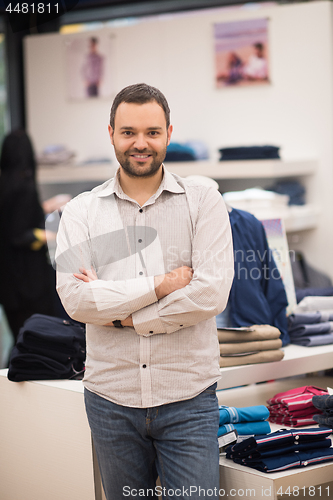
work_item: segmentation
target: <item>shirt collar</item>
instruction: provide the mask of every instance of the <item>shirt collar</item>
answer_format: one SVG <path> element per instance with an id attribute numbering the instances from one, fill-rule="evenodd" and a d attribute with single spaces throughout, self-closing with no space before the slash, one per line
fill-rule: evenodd
<path id="1" fill-rule="evenodd" d="M 184 193 L 185 191 L 170 172 L 168 172 L 163 163 L 163 178 L 161 183 L 157 191 L 152 197 L 155 201 L 159 195 L 164 191 L 167 191 L 175 193 Z M 123 191 L 120 184 L 119 179 L 119 168 L 118 168 L 113 178 L 107 183 L 105 187 L 98 192 L 97 197 L 104 197 L 109 196 L 112 194 L 116 194 L 120 198 L 127 197 Z"/>

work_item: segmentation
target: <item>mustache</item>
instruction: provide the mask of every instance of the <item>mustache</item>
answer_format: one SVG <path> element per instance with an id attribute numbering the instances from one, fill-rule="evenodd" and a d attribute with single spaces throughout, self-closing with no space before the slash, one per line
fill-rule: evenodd
<path id="1" fill-rule="evenodd" d="M 154 153 L 155 152 L 150 150 L 146 148 L 145 148 L 141 150 L 135 148 L 127 151 L 128 156 L 129 155 L 134 154 L 148 154 L 153 155 Z"/>

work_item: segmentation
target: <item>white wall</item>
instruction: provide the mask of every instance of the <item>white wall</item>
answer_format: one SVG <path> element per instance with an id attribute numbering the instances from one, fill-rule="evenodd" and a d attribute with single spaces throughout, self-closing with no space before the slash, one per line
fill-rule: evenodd
<path id="1" fill-rule="evenodd" d="M 333 125 L 332 108 L 332 4 L 328 1 L 298 4 L 265 6 L 256 10 L 244 8 L 213 9 L 175 18 L 163 17 L 155 21 L 150 20 L 133 26 L 108 28 L 107 33 L 115 36 L 114 64 L 115 92 L 128 84 L 144 81 L 160 88 L 169 100 L 174 128 L 174 140 L 200 139 L 206 143 L 214 160 L 218 158 L 218 149 L 223 146 L 273 144 L 281 147 L 281 156 L 286 159 L 316 158 L 319 163 L 318 172 L 308 184 L 309 201 L 321 201 L 323 213 L 318 230 L 303 232 L 299 243 L 310 260 L 333 276 L 332 248 L 333 232 L 331 225 L 333 181 L 332 168 L 333 159 L 332 150 Z M 107 133 L 109 110 L 112 99 L 71 102 L 66 99 L 64 52 L 66 36 L 49 34 L 28 37 L 25 44 L 27 87 L 28 127 L 38 151 L 50 143 L 63 143 L 78 153 L 78 159 L 100 155 L 111 156 L 112 152 Z M 216 89 L 214 79 L 213 22 L 269 17 L 270 63 L 272 85 L 268 86 Z"/>

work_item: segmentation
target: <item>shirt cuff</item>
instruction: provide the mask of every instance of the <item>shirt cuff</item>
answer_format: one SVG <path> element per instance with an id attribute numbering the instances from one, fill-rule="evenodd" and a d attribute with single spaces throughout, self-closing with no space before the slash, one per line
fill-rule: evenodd
<path id="1" fill-rule="evenodd" d="M 137 334 L 147 337 L 156 334 L 163 333 L 167 333 L 165 328 L 159 316 L 158 309 L 158 302 L 156 302 L 147 307 L 139 310 L 132 314 L 133 325 L 135 330 Z"/>
<path id="2" fill-rule="evenodd" d="M 96 280 L 89 283 L 97 309 L 99 312 L 111 309 L 110 308 L 110 300 L 112 301 L 112 308 L 117 311 L 117 317 L 112 319 L 124 319 L 138 310 L 144 308 L 158 300 L 154 288 L 154 277 L 147 277 L 138 279 L 126 280 L 122 283 L 116 281 L 112 283 L 112 295 L 110 299 L 110 286 L 107 281 L 100 280 Z"/>

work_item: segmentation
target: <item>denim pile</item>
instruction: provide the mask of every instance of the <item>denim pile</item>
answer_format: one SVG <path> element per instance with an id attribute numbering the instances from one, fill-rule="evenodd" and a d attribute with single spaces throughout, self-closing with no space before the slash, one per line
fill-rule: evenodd
<path id="1" fill-rule="evenodd" d="M 266 406 L 262 405 L 238 408 L 221 405 L 219 409 L 220 416 L 219 423 L 218 437 L 233 430 L 236 430 L 239 436 L 248 436 L 266 434 L 271 432 L 270 426 L 266 419 L 269 417 L 269 412 Z"/>
<path id="2" fill-rule="evenodd" d="M 288 331 L 290 338 L 290 343 L 305 346 L 313 346 L 333 344 L 333 311 L 317 311 L 315 312 L 308 312 L 291 314 L 288 319 Z"/>
<path id="3" fill-rule="evenodd" d="M 282 345 L 282 341 L 280 337 L 280 331 L 275 327 L 268 325 L 254 325 L 250 327 L 230 328 L 218 329 L 218 333 L 220 352 L 220 367 L 225 367 L 268 362 L 279 361 L 284 358 L 284 351 L 281 349 Z"/>
<path id="4" fill-rule="evenodd" d="M 250 467 L 265 473 L 284 471 L 293 468 L 300 468 L 333 460 L 333 448 L 331 448 L 331 442 L 330 435 L 332 432 L 332 428 L 324 427 L 316 427 L 299 430 L 287 429 L 281 429 L 268 435 L 258 436 L 254 436 L 226 448 L 226 458 L 230 459 L 239 464 Z"/>
<path id="5" fill-rule="evenodd" d="M 328 393 L 323 389 L 313 386 L 303 386 L 283 392 L 277 394 L 268 400 L 269 420 L 272 423 L 286 425 L 291 427 L 295 427 L 311 425 L 316 423 L 313 417 L 318 412 L 313 403 L 313 397 L 325 395 Z"/>
<path id="6" fill-rule="evenodd" d="M 333 395 L 326 394 L 324 395 L 319 395 L 313 396 L 312 401 L 313 405 L 319 410 L 313 417 L 315 421 L 322 425 L 333 427 Z"/>

